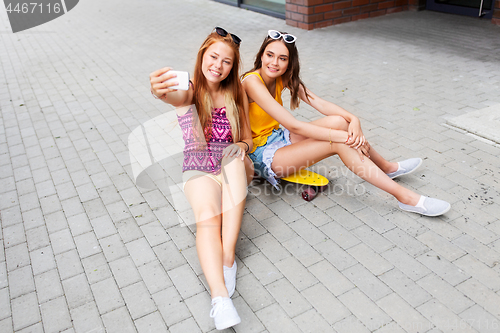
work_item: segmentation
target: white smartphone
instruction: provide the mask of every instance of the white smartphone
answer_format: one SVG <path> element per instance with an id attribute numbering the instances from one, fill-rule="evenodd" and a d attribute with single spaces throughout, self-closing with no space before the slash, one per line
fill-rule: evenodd
<path id="1" fill-rule="evenodd" d="M 165 81 L 174 81 L 178 82 L 178 85 L 170 87 L 169 88 L 169 89 L 188 90 L 189 88 L 189 73 L 184 71 L 178 71 L 172 70 L 165 73 L 165 74 L 169 73 L 178 75 L 178 76 Z"/>

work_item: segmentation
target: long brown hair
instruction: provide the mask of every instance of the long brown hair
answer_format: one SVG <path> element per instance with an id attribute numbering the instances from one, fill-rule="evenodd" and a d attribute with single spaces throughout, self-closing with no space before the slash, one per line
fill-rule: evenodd
<path id="1" fill-rule="evenodd" d="M 274 42 L 282 42 L 287 48 L 289 53 L 288 57 L 289 61 L 287 69 L 282 76 L 282 80 L 285 87 L 289 89 L 291 94 L 290 107 L 292 110 L 297 108 L 300 103 L 299 90 L 299 86 L 302 86 L 305 92 L 307 100 L 309 97 L 305 85 L 300 78 L 300 65 L 298 51 L 296 47 L 295 42 L 291 43 L 286 43 L 281 38 L 277 40 L 271 38 L 268 35 L 264 40 L 256 56 L 253 69 L 244 74 L 258 70 L 262 67 L 262 57 L 268 45 Z M 284 32 L 280 32 L 282 35 L 288 33 Z"/>
<path id="2" fill-rule="evenodd" d="M 229 74 L 220 84 L 219 90 L 224 94 L 226 111 L 226 115 L 230 123 L 234 143 L 239 141 L 241 136 L 241 127 L 245 113 L 244 110 L 243 89 L 239 79 L 239 71 L 241 64 L 239 45 L 234 42 L 229 32 L 226 37 L 221 36 L 216 32 L 212 32 L 205 40 L 198 52 L 194 73 L 194 80 L 195 84 L 193 98 L 201 125 L 205 134 L 206 140 L 211 133 L 208 128 L 211 126 L 211 114 L 213 106 L 213 102 L 208 90 L 208 84 L 202 70 L 203 57 L 208 48 L 217 42 L 223 42 L 231 48 L 234 54 L 233 65 Z"/>

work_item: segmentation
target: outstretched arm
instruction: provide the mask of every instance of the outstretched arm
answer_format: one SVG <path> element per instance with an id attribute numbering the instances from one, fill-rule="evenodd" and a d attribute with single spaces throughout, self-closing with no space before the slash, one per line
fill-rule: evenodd
<path id="1" fill-rule="evenodd" d="M 306 94 L 304 90 L 303 86 L 299 86 L 299 96 L 303 101 L 311 106 L 323 114 L 327 116 L 333 115 L 337 115 L 343 117 L 349 124 L 348 131 L 349 139 L 346 143 L 352 147 L 359 147 L 363 145 L 366 141 L 362 131 L 359 119 L 357 117 L 341 107 L 331 102 L 325 100 L 319 97 L 312 92 L 307 88 L 307 94 L 310 98 L 306 98 Z"/>
<path id="2" fill-rule="evenodd" d="M 170 82 L 166 81 L 170 79 L 176 77 L 176 75 L 168 72 L 172 69 L 169 67 L 165 67 L 150 74 L 151 91 L 153 95 L 165 102 L 174 106 L 175 107 L 181 107 L 185 106 L 190 105 L 192 100 L 193 92 L 192 86 L 189 87 L 188 91 L 171 89 L 169 88 L 178 84 L 175 79 Z"/>
<path id="3" fill-rule="evenodd" d="M 307 122 L 300 121 L 294 118 L 292 114 L 287 110 L 272 97 L 267 88 L 258 77 L 254 75 L 249 75 L 243 82 L 243 86 L 249 98 L 255 102 L 267 113 L 286 128 L 293 133 L 318 140 L 330 142 L 345 143 L 348 136 L 346 131 L 336 130 L 318 126 Z"/>

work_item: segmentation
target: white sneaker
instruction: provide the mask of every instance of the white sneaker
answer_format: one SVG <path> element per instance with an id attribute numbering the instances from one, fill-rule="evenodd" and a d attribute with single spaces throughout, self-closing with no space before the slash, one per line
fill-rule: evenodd
<path id="1" fill-rule="evenodd" d="M 398 170 L 394 172 L 386 174 L 390 177 L 389 178 L 393 179 L 400 176 L 409 174 L 415 171 L 420 167 L 422 163 L 422 159 L 420 158 L 413 158 L 398 162 Z"/>
<path id="2" fill-rule="evenodd" d="M 442 215 L 449 211 L 451 207 L 450 203 L 439 199 L 421 196 L 416 206 L 412 206 L 408 205 L 398 202 L 400 209 L 410 212 L 417 213 L 422 215 L 429 216 L 433 217 Z"/>
<path id="3" fill-rule="evenodd" d="M 237 266 L 236 260 L 235 260 L 232 267 L 223 266 L 223 270 L 224 276 L 225 285 L 227 289 L 229 297 L 232 297 L 235 291 L 236 280 Z"/>
<path id="4" fill-rule="evenodd" d="M 233 326 L 239 324 L 241 320 L 235 308 L 231 299 L 227 297 L 218 296 L 212 299 L 212 308 L 210 312 L 210 317 L 214 318 L 214 322 L 217 330 L 222 330 Z"/>

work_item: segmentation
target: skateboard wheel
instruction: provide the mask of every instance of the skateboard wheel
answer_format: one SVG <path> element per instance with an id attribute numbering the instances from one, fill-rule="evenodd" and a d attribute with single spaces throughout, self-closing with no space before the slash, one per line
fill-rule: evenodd
<path id="1" fill-rule="evenodd" d="M 322 186 L 317 186 L 316 188 L 317 192 L 322 192 L 328 188 L 328 185 L 324 185 Z"/>
<path id="2" fill-rule="evenodd" d="M 302 192 L 302 198 L 306 201 L 310 201 L 314 199 L 317 194 L 317 192 L 312 188 L 310 187 L 308 188 Z"/>

